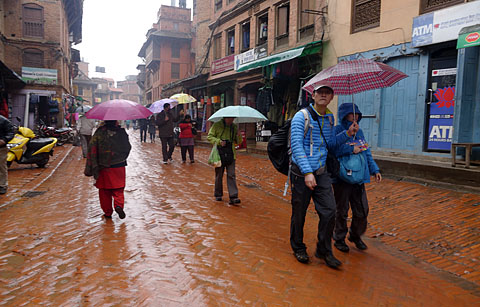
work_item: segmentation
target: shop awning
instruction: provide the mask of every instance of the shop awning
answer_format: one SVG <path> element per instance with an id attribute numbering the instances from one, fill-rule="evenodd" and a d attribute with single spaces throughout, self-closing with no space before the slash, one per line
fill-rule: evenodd
<path id="1" fill-rule="evenodd" d="M 475 25 L 463 28 L 460 30 L 459 35 L 457 42 L 457 49 L 475 46 L 479 46 L 480 44 L 480 24 L 476 24 L 478 25 Z"/>
<path id="2" fill-rule="evenodd" d="M 1 61 L 0 62 L 0 72 L 2 76 L 2 78 L 5 82 L 7 86 L 7 87 L 14 88 L 19 88 L 24 87 L 26 83 L 23 81 L 19 75 L 9 68 Z"/>
<path id="3" fill-rule="evenodd" d="M 292 49 L 272 55 L 250 62 L 245 63 L 240 65 L 236 71 L 239 72 L 262 67 L 290 60 L 299 57 L 314 54 L 319 52 L 321 48 L 321 41 L 316 41 L 303 46 Z"/>

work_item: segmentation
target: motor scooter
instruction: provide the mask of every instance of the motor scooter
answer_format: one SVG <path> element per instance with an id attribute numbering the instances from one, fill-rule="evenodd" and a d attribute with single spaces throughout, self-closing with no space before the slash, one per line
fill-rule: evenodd
<path id="1" fill-rule="evenodd" d="M 73 143 L 74 137 L 75 135 L 73 129 L 68 127 L 62 128 L 56 128 L 47 126 L 42 120 L 40 120 L 40 124 L 38 128 L 38 133 L 40 137 L 47 137 L 45 138 L 52 137 L 57 138 L 58 142 L 56 145 L 61 146 L 66 143 Z"/>
<path id="2" fill-rule="evenodd" d="M 52 137 L 46 138 L 35 138 L 34 132 L 30 129 L 26 127 L 19 127 L 13 139 L 7 143 L 6 147 L 10 150 L 7 154 L 7 166 L 10 167 L 14 160 L 15 161 L 20 164 L 35 164 L 41 168 L 45 167 L 49 160 L 49 156 L 53 156 L 53 148 L 57 142 L 57 139 Z"/>

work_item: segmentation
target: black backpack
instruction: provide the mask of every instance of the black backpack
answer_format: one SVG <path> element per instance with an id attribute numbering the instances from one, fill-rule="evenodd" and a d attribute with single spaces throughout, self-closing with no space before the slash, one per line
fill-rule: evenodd
<path id="1" fill-rule="evenodd" d="M 288 176 L 291 162 L 290 130 L 291 126 L 291 119 L 289 119 L 279 130 L 271 136 L 268 142 L 267 149 L 268 155 L 271 162 L 276 170 L 283 174 Z M 305 128 L 304 135 L 306 135 L 310 125 L 310 118 L 306 109 L 301 110 L 304 114 L 305 122 Z M 311 138 L 312 136 L 312 130 L 311 133 Z"/>

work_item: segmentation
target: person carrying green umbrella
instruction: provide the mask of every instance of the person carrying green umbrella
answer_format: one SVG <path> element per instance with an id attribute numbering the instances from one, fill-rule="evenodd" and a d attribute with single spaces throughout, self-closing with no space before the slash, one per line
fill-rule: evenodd
<path id="1" fill-rule="evenodd" d="M 207 138 L 208 141 L 214 145 L 216 145 L 222 159 L 222 163 L 220 167 L 215 167 L 215 183 L 214 196 L 217 201 L 222 201 L 223 193 L 223 175 L 225 168 L 227 172 L 227 185 L 230 201 L 229 199 L 229 204 L 236 205 L 241 202 L 238 196 L 238 190 L 236 182 L 235 169 L 236 152 L 235 145 L 240 144 L 243 139 L 237 125 L 234 123 L 235 117 L 225 117 L 219 121 L 215 122 L 210 129 Z"/>

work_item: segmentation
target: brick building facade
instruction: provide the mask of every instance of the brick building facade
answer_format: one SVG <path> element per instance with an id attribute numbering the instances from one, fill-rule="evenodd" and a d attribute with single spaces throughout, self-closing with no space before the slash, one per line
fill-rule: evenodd
<path id="1" fill-rule="evenodd" d="M 138 55 L 145 59 L 145 92 L 146 102 L 149 103 L 158 100 L 162 97 L 162 87 L 166 84 L 188 77 L 193 73 L 194 60 L 191 46 L 192 42 L 191 13 L 190 9 L 162 5 L 157 14 L 158 20 L 147 33 L 147 40 L 143 45 Z"/>
<path id="2" fill-rule="evenodd" d="M 130 75 L 125 78 L 126 80 L 117 82 L 117 87 L 123 90 L 123 92 L 120 96 L 121 99 L 124 99 L 136 102 L 142 104 L 143 104 L 143 97 L 142 92 L 138 84 L 137 83 L 137 76 L 135 75 Z"/>
<path id="3" fill-rule="evenodd" d="M 14 1 L 4 0 L 1 3 L 2 13 L 0 18 L 1 23 L 0 59 L 27 83 L 23 89 L 10 92 L 8 96 L 9 107 L 12 117 L 21 117 L 22 124 L 32 127 L 39 118 L 52 125 L 63 126 L 63 118 L 66 105 L 72 101 L 72 95 L 71 81 L 76 73 L 75 62 L 80 60 L 78 52 L 70 46 L 81 42 L 81 32 L 83 8 L 83 1 L 79 0 L 50 1 L 42 0 Z"/>

